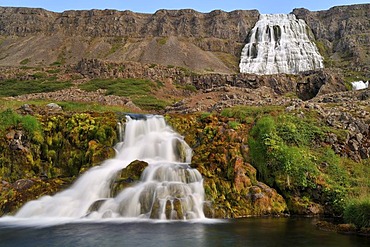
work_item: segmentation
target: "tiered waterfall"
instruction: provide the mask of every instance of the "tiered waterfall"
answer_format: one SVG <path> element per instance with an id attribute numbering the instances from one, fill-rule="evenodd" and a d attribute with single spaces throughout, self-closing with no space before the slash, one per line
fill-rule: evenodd
<path id="1" fill-rule="evenodd" d="M 92 168 L 86 172 L 68 189 L 53 196 L 45 196 L 37 200 L 29 202 L 16 214 L 16 218 L 78 218 L 90 218 L 94 219 L 107 218 L 144 218 L 168 220 L 172 219 L 176 220 L 199 219 L 204 218 L 203 207 L 204 193 L 202 177 L 199 172 L 189 166 L 192 151 L 180 135 L 173 131 L 165 122 L 164 118 L 160 116 L 144 116 L 137 120 L 127 116 L 127 122 L 124 127 L 123 141 L 117 145 L 117 154 L 115 158 L 104 162 L 101 166 Z M 112 184 L 121 170 L 125 168 L 136 159 L 148 163 L 138 183 L 119 192 L 115 197 L 111 197 Z"/>
<path id="2" fill-rule="evenodd" d="M 248 35 L 246 44 L 242 51 L 239 67 L 241 73 L 268 74 L 277 74 L 279 73 L 294 74 L 304 71 L 314 70 L 323 68 L 323 59 L 313 41 L 313 36 L 310 29 L 304 20 L 297 19 L 295 15 L 291 14 L 262 14 L 255 26 Z"/>

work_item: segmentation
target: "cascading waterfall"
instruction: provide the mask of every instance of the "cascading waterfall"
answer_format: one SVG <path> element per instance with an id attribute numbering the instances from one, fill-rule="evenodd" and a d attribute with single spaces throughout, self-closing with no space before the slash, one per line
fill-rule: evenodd
<path id="1" fill-rule="evenodd" d="M 64 217 L 77 219 L 82 218 L 98 219 L 103 218 L 140 218 L 185 220 L 190 219 L 200 219 L 205 217 L 203 211 L 204 192 L 202 175 L 195 169 L 191 169 L 189 165 L 191 158 L 192 151 L 180 135 L 173 131 L 165 122 L 163 116 L 146 116 L 142 119 L 137 119 L 127 116 L 127 121 L 124 129 L 123 141 L 116 146 L 117 154 L 115 158 L 106 161 L 100 166 L 92 168 L 85 173 L 68 189 L 53 196 L 45 196 L 37 200 L 27 203 L 14 217 L 19 218 L 59 218 Z M 110 197 L 112 184 L 119 172 L 135 160 L 139 160 L 149 163 L 142 175 L 139 183 L 122 191 L 115 197 Z M 96 209 L 91 210 L 92 206 Z"/>
<path id="2" fill-rule="evenodd" d="M 309 27 L 304 20 L 298 20 L 294 14 L 262 14 L 255 26 L 248 35 L 247 42 L 242 51 L 240 64 L 239 65 L 241 73 L 268 74 L 277 74 L 279 73 L 294 74 L 304 71 L 319 69 L 324 68 L 323 59 L 316 46 L 311 40 L 312 34 Z"/>

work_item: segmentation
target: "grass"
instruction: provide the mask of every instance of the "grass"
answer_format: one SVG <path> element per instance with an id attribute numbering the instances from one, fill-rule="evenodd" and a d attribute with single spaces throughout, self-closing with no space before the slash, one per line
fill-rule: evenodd
<path id="1" fill-rule="evenodd" d="M 52 101 L 62 107 L 64 111 L 77 112 L 88 112 L 92 111 L 97 112 L 129 112 L 133 111 L 124 107 L 118 106 L 114 106 L 102 105 L 98 103 L 93 103 L 71 102 L 56 102 Z M 22 105 L 26 104 L 33 105 L 37 107 L 44 107 L 51 102 L 50 101 L 44 100 L 21 101 L 17 101 L 4 99 L 0 98 L 0 111 L 5 111 L 6 109 L 10 109 L 14 110 L 19 109 Z"/>
<path id="2" fill-rule="evenodd" d="M 92 112 L 90 111 L 97 112 L 129 112 L 133 111 L 127 108 L 119 106 L 114 106 L 102 105 L 98 103 L 91 103 L 71 102 L 55 102 L 62 107 L 64 111 L 79 112 Z"/>
<path id="3" fill-rule="evenodd" d="M 370 196 L 368 196 L 363 198 L 351 200 L 345 207 L 344 214 L 344 218 L 345 222 L 354 224 L 355 226 L 359 228 L 366 227 L 366 228 L 370 227 Z"/>
<path id="4" fill-rule="evenodd" d="M 35 73 L 35 80 L 20 81 L 16 79 L 11 79 L 0 81 L 0 86 L 1 90 L 0 93 L 0 97 L 7 97 L 35 93 L 50 92 L 68 88 L 72 86 L 72 82 L 62 82 L 46 79 L 39 73 Z"/>
<path id="5" fill-rule="evenodd" d="M 40 143 L 43 141 L 41 124 L 40 123 L 37 119 L 36 117 L 29 115 L 22 116 L 11 109 L 7 109 L 4 111 L 0 112 L 0 131 L 3 131 L 9 128 L 15 128 L 22 127 L 22 129 L 26 131 L 31 137 L 31 138 Z"/>
<path id="6" fill-rule="evenodd" d="M 87 91 L 95 91 L 99 89 L 103 89 L 106 90 L 106 95 L 113 95 L 127 97 L 131 99 L 133 103 L 144 110 L 157 110 L 164 109 L 170 102 L 165 101 L 157 98 L 153 96 L 153 93 L 164 85 L 163 83 L 155 82 L 149 80 L 137 79 L 108 79 L 102 80 L 96 79 L 80 85 L 80 88 Z"/>
<path id="7" fill-rule="evenodd" d="M 262 107 L 254 106 L 237 106 L 230 108 L 226 108 L 221 112 L 221 116 L 226 117 L 238 119 L 240 123 L 251 122 L 253 117 L 253 119 L 257 118 L 266 114 L 275 114 L 283 111 L 283 108 L 278 106 L 266 106 Z"/>

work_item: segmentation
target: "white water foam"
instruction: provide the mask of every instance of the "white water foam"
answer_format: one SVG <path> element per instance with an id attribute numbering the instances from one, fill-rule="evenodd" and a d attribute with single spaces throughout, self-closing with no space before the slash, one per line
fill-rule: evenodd
<path id="1" fill-rule="evenodd" d="M 100 220 L 109 219 L 143 220 L 147 219 L 168 220 L 197 220 L 206 219 L 203 212 L 204 190 L 202 177 L 198 171 L 189 167 L 192 151 L 180 135 L 173 131 L 166 123 L 162 116 L 147 116 L 146 119 L 136 120 L 128 117 L 123 136 L 124 140 L 116 146 L 118 152 L 115 158 L 106 161 L 100 166 L 92 168 L 86 172 L 68 189 L 53 196 L 45 196 L 37 200 L 29 202 L 13 217 L 4 217 L 3 220 L 19 222 L 27 220 L 31 223 L 39 220 L 46 222 L 59 222 L 74 221 L 82 219 Z M 136 160 L 142 160 L 149 164 L 145 170 L 139 183 L 122 191 L 114 198 L 110 197 L 112 184 L 120 171 Z M 99 208 L 89 213 L 90 206 L 97 201 L 103 202 Z"/>
<path id="2" fill-rule="evenodd" d="M 240 64 L 239 65 L 241 73 L 268 74 L 277 74 L 279 73 L 294 74 L 304 71 L 319 69 L 324 68 L 323 59 L 316 46 L 310 39 L 310 29 L 304 20 L 298 20 L 294 14 L 262 14 L 255 26 L 248 35 L 247 43 L 242 51 Z"/>

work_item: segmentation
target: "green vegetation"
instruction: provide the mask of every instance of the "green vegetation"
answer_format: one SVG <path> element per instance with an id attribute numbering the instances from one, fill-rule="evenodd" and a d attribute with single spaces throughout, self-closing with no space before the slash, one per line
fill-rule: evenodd
<path id="1" fill-rule="evenodd" d="M 292 115 L 283 114 L 276 117 L 270 116 L 264 116 L 259 119 L 251 131 L 249 140 L 250 152 L 252 163 L 258 170 L 258 177 L 269 185 L 278 189 L 288 200 L 293 195 L 298 195 L 302 198 L 307 198 L 306 204 L 313 202 L 318 203 L 327 202 L 334 214 L 342 215 L 346 197 L 351 192 L 349 188 L 360 188 L 367 187 L 363 183 L 367 173 L 360 175 L 355 178 L 348 175 L 349 170 L 346 168 L 347 160 L 335 154 L 333 150 L 323 144 L 323 140 L 326 135 L 333 131 L 313 118 L 299 118 Z M 318 193 L 322 195 L 321 199 L 315 198 L 311 195 Z M 358 196 L 358 192 L 352 191 L 353 196 Z"/>
<path id="2" fill-rule="evenodd" d="M 370 226 L 370 197 L 368 196 L 366 197 L 361 199 L 357 199 L 349 201 L 345 208 L 344 213 L 344 219 L 347 223 L 351 223 L 355 225 L 356 227 L 360 228 L 364 227 L 369 228 Z"/>
<path id="3" fill-rule="evenodd" d="M 54 178 L 60 176 L 65 176 L 69 177 L 76 176 L 86 168 L 97 164 L 107 158 L 112 156 L 115 152 L 111 149 L 116 139 L 116 115 L 112 113 L 95 114 L 83 113 L 64 114 L 51 116 L 40 116 L 36 117 L 29 115 L 22 116 L 10 109 L 8 109 L 0 113 L 0 131 L 3 135 L 7 135 L 11 140 L 12 134 L 19 130 L 22 138 L 18 141 L 26 148 L 22 151 L 11 149 L 7 141 L 0 142 L 0 151 L 3 155 L 0 159 L 0 177 L 9 181 L 14 181 L 21 178 L 36 176 L 41 174 L 45 174 L 50 178 Z"/>
<path id="4" fill-rule="evenodd" d="M 250 144 L 252 160 L 259 172 L 262 179 L 271 185 L 277 184 L 282 191 L 294 187 L 314 187 L 314 180 L 317 176 L 318 170 L 315 165 L 312 153 L 305 147 L 298 147 L 308 143 L 312 138 L 311 133 L 303 133 L 293 122 L 286 122 L 286 124 L 277 125 L 272 117 L 263 117 L 257 122 L 255 127 L 252 129 L 251 134 Z"/>
<path id="5" fill-rule="evenodd" d="M 229 121 L 228 124 L 231 129 L 237 130 L 240 124 L 239 122 L 235 121 Z"/>
<path id="6" fill-rule="evenodd" d="M 34 80 L 21 81 L 16 79 L 9 79 L 0 81 L 0 86 L 1 90 L 0 93 L 0 97 L 18 96 L 19 95 L 34 93 L 49 92 L 55 91 L 71 87 L 72 86 L 72 82 L 59 82 L 54 80 L 54 77 L 50 78 L 45 78 L 46 74 L 42 73 L 43 72 L 39 72 L 34 74 Z"/>
<path id="7" fill-rule="evenodd" d="M 266 114 L 276 114 L 283 111 L 283 108 L 278 106 L 267 106 L 263 107 L 251 106 L 237 106 L 235 107 L 222 109 L 221 116 L 230 118 L 234 118 L 238 120 L 239 122 L 244 123 L 252 123 L 255 119 L 260 117 Z"/>
<path id="8" fill-rule="evenodd" d="M 370 78 L 368 78 L 364 72 L 353 71 L 349 71 L 347 70 L 344 74 L 344 81 L 345 85 L 348 90 L 352 90 L 352 84 L 350 83 L 357 81 L 364 81 L 364 82 L 369 80 Z"/>
<path id="9" fill-rule="evenodd" d="M 29 115 L 22 116 L 15 112 L 11 109 L 8 109 L 0 113 L 0 132 L 10 128 L 21 129 L 25 130 L 28 135 L 36 141 L 40 143 L 43 141 L 42 133 L 42 129 L 40 124 L 36 117 Z"/>
<path id="10" fill-rule="evenodd" d="M 21 65 L 25 65 L 29 63 L 30 61 L 30 59 L 28 58 L 25 59 L 20 62 Z"/>
<path id="11" fill-rule="evenodd" d="M 195 86 L 193 85 L 188 84 L 184 85 L 179 84 L 175 84 L 176 88 L 186 90 L 192 92 L 196 92 L 197 90 Z"/>
<path id="12" fill-rule="evenodd" d="M 101 113 L 106 112 L 126 112 L 131 111 L 124 107 L 118 106 L 114 106 L 104 105 L 97 103 L 70 102 L 54 102 L 61 106 L 64 111 L 75 112 L 97 112 Z M 19 109 L 22 105 L 26 104 L 33 105 L 38 108 L 42 108 L 51 102 L 50 101 L 44 100 L 21 101 L 8 101 L 10 100 L 0 98 L 0 111 L 5 111 L 6 109 L 10 109 L 14 110 Z"/>
<path id="13" fill-rule="evenodd" d="M 156 40 L 157 44 L 161 45 L 165 45 L 167 42 L 167 38 L 165 37 L 161 37 L 163 38 L 157 38 Z"/>
<path id="14" fill-rule="evenodd" d="M 162 87 L 163 83 L 154 82 L 149 80 L 137 79 L 111 79 L 101 80 L 97 79 L 88 82 L 84 84 L 80 85 L 80 88 L 87 91 L 95 91 L 99 89 L 102 89 L 106 90 L 106 95 L 114 95 L 128 97 L 133 101 L 136 105 L 145 110 L 157 110 L 164 109 L 164 107 L 170 103 L 156 98 L 151 94 L 161 87 Z"/>
<path id="15" fill-rule="evenodd" d="M 235 72 L 239 72 L 239 57 L 229 53 L 223 52 L 213 52 L 228 68 L 232 68 Z"/>

